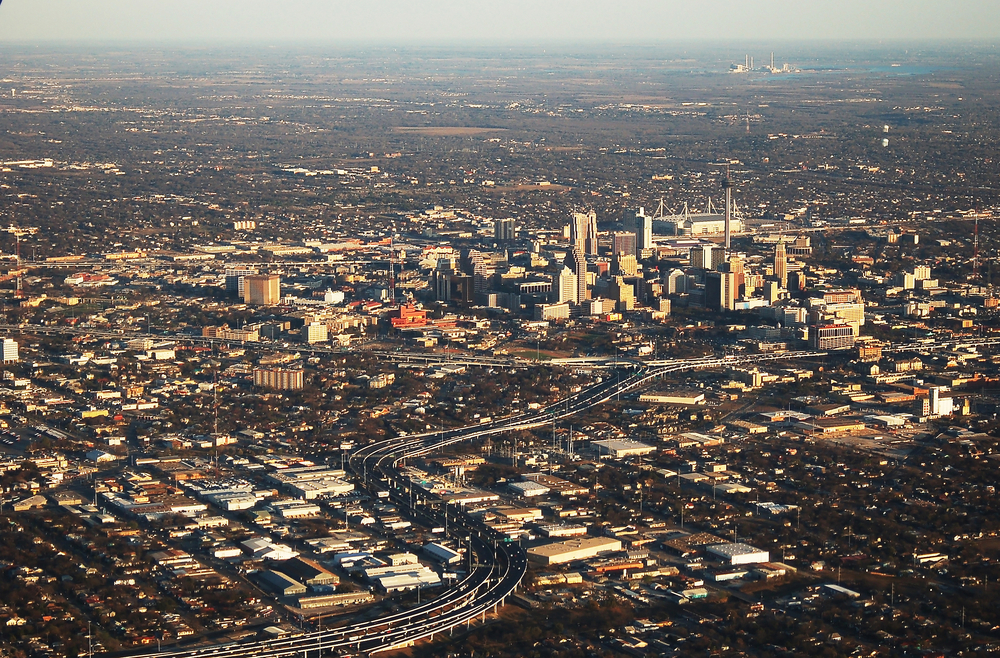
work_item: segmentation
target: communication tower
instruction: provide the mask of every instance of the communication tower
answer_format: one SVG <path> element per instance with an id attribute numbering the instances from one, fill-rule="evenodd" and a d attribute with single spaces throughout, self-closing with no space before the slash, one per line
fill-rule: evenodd
<path id="1" fill-rule="evenodd" d="M 975 215 L 974 236 L 974 247 L 973 270 L 973 280 L 979 280 L 979 238 L 978 233 L 979 223 L 978 210 Z"/>

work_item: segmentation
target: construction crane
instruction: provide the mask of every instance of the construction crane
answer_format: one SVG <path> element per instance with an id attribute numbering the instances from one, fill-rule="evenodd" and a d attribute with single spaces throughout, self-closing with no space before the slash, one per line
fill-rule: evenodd
<path id="1" fill-rule="evenodd" d="M 20 242 L 21 237 L 25 235 L 33 235 L 38 232 L 38 228 L 32 227 L 23 227 L 9 226 L 3 230 L 12 234 L 16 237 L 16 267 L 17 273 L 16 282 L 15 297 L 23 297 L 22 282 L 20 270 L 21 265 Z"/>

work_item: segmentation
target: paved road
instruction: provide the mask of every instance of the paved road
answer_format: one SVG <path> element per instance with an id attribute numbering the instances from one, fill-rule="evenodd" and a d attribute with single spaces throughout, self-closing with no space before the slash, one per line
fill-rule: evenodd
<path id="1" fill-rule="evenodd" d="M 116 331 L 88 328 L 36 325 L 0 325 L 0 332 L 10 335 L 21 334 L 67 336 L 87 336 L 112 341 L 127 341 L 137 339 L 149 339 L 155 342 L 177 342 L 183 344 L 207 346 L 238 345 L 245 347 L 256 347 L 274 352 L 296 353 L 315 356 L 328 355 L 343 356 L 347 354 L 366 355 L 398 363 L 443 364 L 501 368 L 526 367 L 535 363 L 514 357 L 491 357 L 472 354 L 374 350 L 320 346 L 303 343 L 291 343 L 266 341 L 250 342 L 212 338 L 171 332 L 156 333 L 120 330 Z"/>
<path id="2" fill-rule="evenodd" d="M 526 571 L 526 555 L 516 544 L 506 543 L 498 532 L 458 514 L 453 517 L 449 529 L 474 555 L 476 563 L 465 578 L 437 598 L 416 607 L 369 621 L 283 639 L 221 645 L 207 648 L 134 654 L 141 657 L 198 658 L 249 658 L 253 656 L 279 657 L 300 654 L 305 658 L 312 651 L 317 658 L 325 652 L 352 653 L 377 653 L 440 634 L 478 619 L 501 606 L 519 585 Z M 428 454 L 447 446 L 514 430 L 535 428 L 586 411 L 617 397 L 641 389 L 660 377 L 688 370 L 725 366 L 742 367 L 775 361 L 826 357 L 826 352 L 808 350 L 780 354 L 727 356 L 631 363 L 594 385 L 542 408 L 477 425 L 387 439 L 359 448 L 350 458 L 350 467 L 372 492 L 388 489 L 392 500 L 419 522 L 432 527 L 444 525 L 441 511 L 419 503 L 412 508 L 403 494 L 409 486 L 397 467 L 404 459 Z M 947 346 L 993 343 L 1000 341 L 957 341 Z M 946 344 L 922 345 L 918 349 L 940 349 Z"/>
<path id="3" fill-rule="evenodd" d="M 253 656 L 277 657 L 314 652 L 317 658 L 325 651 L 376 653 L 440 634 L 470 623 L 503 605 L 508 597 L 516 591 L 526 571 L 526 556 L 517 544 L 503 542 L 504 536 L 459 514 L 450 521 L 449 529 L 475 556 L 476 564 L 458 584 L 435 599 L 414 608 L 369 621 L 284 639 L 222 645 L 208 648 L 141 654 L 136 656 L 180 658 L 249 658 Z M 635 366 L 544 408 L 473 426 L 383 440 L 360 448 L 350 457 L 350 465 L 370 491 L 389 489 L 393 501 L 421 523 L 431 526 L 444 526 L 440 511 L 426 505 L 411 507 L 403 494 L 409 486 L 397 467 L 403 459 L 430 453 L 449 445 L 512 430 L 535 427 L 588 410 L 613 398 L 640 389 L 659 377 L 685 370 L 824 356 L 822 352 L 807 351 L 775 355 L 755 355 L 751 357 L 709 357 L 652 366 Z"/>
<path id="4" fill-rule="evenodd" d="M 58 326 L 0 324 L 0 332 L 10 335 L 21 334 L 83 336 L 119 341 L 147 338 L 156 341 L 170 341 L 201 346 L 240 345 L 246 347 L 259 347 L 266 350 L 320 356 L 353 354 L 369 356 L 397 363 L 445 364 L 493 368 L 524 368 L 543 365 L 559 365 L 570 367 L 611 369 L 674 366 L 702 362 L 714 362 L 718 365 L 751 364 L 760 361 L 793 359 L 808 355 L 810 351 L 789 352 L 776 355 L 744 355 L 732 357 L 703 357 L 691 359 L 675 359 L 645 360 L 636 358 L 596 357 L 579 357 L 538 361 L 512 357 L 494 357 L 477 354 L 374 350 L 342 348 L 283 342 L 245 342 L 203 337 L 171 332 L 157 333 Z M 919 341 L 886 345 L 883 352 L 936 352 L 967 347 L 982 347 L 1000 344 L 1000 338 L 977 338 L 946 341 Z"/>

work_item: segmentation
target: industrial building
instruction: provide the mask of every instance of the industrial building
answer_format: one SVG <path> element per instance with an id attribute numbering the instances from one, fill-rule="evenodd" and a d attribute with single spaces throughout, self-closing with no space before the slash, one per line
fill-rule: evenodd
<path id="1" fill-rule="evenodd" d="M 376 586 L 382 591 L 388 594 L 396 592 L 440 586 L 442 581 L 438 574 L 425 568 L 423 570 L 410 573 L 387 575 L 376 579 Z"/>
<path id="2" fill-rule="evenodd" d="M 307 589 L 305 585 L 303 585 L 289 576 L 279 571 L 271 570 L 264 570 L 260 572 L 259 577 L 266 587 L 280 596 L 293 596 L 306 593 Z"/>
<path id="3" fill-rule="evenodd" d="M 337 606 L 354 605 L 370 602 L 374 600 L 374 596 L 370 593 L 366 591 L 361 591 L 357 592 L 350 592 L 303 597 L 299 597 L 297 601 L 297 607 L 304 610 Z"/>
<path id="4" fill-rule="evenodd" d="M 423 547 L 423 551 L 434 560 L 446 564 L 452 564 L 460 562 L 462 557 L 460 553 L 452 549 L 437 543 L 432 542 Z"/>
<path id="5" fill-rule="evenodd" d="M 704 404 L 706 398 L 705 393 L 693 391 L 675 391 L 677 392 L 651 393 L 641 394 L 638 401 L 659 404 L 686 405 L 693 405 Z"/>
<path id="6" fill-rule="evenodd" d="M 632 456 L 639 456 L 649 454 L 655 451 L 655 447 L 635 441 L 627 440 L 612 439 L 608 440 L 593 441 L 591 444 L 600 455 L 607 455 L 617 458 Z"/>
<path id="7" fill-rule="evenodd" d="M 589 494 L 589 488 L 585 486 L 551 475 L 542 473 L 529 473 L 522 476 L 526 479 L 542 485 L 548 488 L 553 492 L 562 497 L 571 497 Z"/>
<path id="8" fill-rule="evenodd" d="M 525 498 L 540 496 L 549 493 L 550 489 L 542 484 L 528 480 L 530 481 L 508 483 L 508 487 L 513 494 L 520 497 Z"/>
<path id="9" fill-rule="evenodd" d="M 543 565 L 559 564 L 594 558 L 602 554 L 614 552 L 622 550 L 622 542 L 617 539 L 606 537 L 584 537 L 586 538 L 573 539 L 532 548 L 527 551 L 528 558 Z"/>
<path id="10" fill-rule="evenodd" d="M 294 578 L 299 582 L 307 586 L 320 585 L 339 585 L 339 578 L 313 560 L 299 556 L 276 566 L 283 573 Z"/>
<path id="11" fill-rule="evenodd" d="M 320 466 L 281 470 L 266 477 L 273 482 L 285 486 L 290 493 L 300 499 L 312 500 L 321 496 L 346 494 L 354 490 L 354 485 L 341 479 L 344 475 L 343 471 Z"/>
<path id="12" fill-rule="evenodd" d="M 587 534 L 587 527 L 582 525 L 565 524 L 567 525 L 543 525 L 538 528 L 539 534 L 544 537 L 553 538 L 583 536 Z"/>
<path id="13" fill-rule="evenodd" d="M 724 543 L 708 546 L 706 549 L 708 553 L 731 565 L 738 565 L 764 563 L 768 562 L 770 558 L 769 552 L 754 547 L 744 543 Z"/>

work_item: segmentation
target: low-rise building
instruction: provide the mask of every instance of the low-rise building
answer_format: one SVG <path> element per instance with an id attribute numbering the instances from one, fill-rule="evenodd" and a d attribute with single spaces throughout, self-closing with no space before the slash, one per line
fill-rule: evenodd
<path id="1" fill-rule="evenodd" d="M 754 547 L 744 543 L 724 543 L 722 544 L 711 545 L 706 548 L 708 553 L 715 556 L 730 565 L 739 565 L 763 563 L 769 562 L 770 557 L 769 552 Z"/>
<path id="2" fill-rule="evenodd" d="M 600 455 L 607 455 L 617 458 L 632 456 L 639 456 L 649 454 L 655 451 L 655 447 L 637 441 L 614 439 L 594 441 L 591 444 Z"/>
<path id="3" fill-rule="evenodd" d="M 622 542 L 618 539 L 607 537 L 587 537 L 549 544 L 528 549 L 527 553 L 530 560 L 545 565 L 559 564 L 594 558 L 601 554 L 614 552 L 622 550 Z"/>

